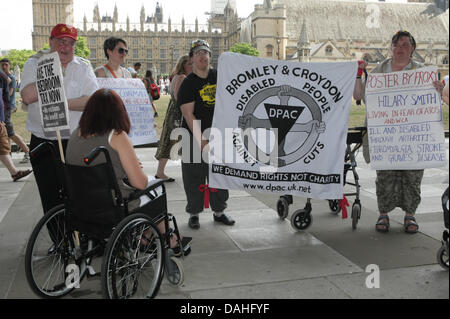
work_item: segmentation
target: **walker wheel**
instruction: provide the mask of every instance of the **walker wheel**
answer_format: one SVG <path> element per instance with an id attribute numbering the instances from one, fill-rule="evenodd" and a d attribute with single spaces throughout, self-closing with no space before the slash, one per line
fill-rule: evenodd
<path id="1" fill-rule="evenodd" d="M 278 201 L 277 204 L 277 211 L 279 218 L 283 220 L 288 216 L 289 212 L 289 204 L 287 200 L 284 196 L 281 196 Z"/>
<path id="2" fill-rule="evenodd" d="M 312 218 L 311 213 L 303 209 L 298 209 L 300 210 L 295 211 L 291 217 L 291 224 L 294 229 L 299 230 L 304 230 L 308 228 L 311 224 L 312 222 Z"/>
<path id="3" fill-rule="evenodd" d="M 447 251 L 445 247 L 445 244 L 443 244 L 440 248 L 437 253 L 437 258 L 438 262 L 441 266 L 443 268 L 447 270 L 449 270 L 449 257 Z"/>
<path id="4" fill-rule="evenodd" d="M 335 200 L 337 199 L 333 200 L 328 200 L 330 210 L 336 214 L 337 216 L 340 213 L 341 209 L 340 205 L 339 204 L 339 200 Z"/>
<path id="5" fill-rule="evenodd" d="M 354 203 L 352 207 L 352 212 L 351 216 L 352 220 L 352 228 L 354 231 L 357 227 L 357 225 L 361 215 L 361 205 L 358 203 Z"/>
<path id="6" fill-rule="evenodd" d="M 184 270 L 182 262 L 179 258 L 172 256 L 171 256 L 169 261 L 170 265 L 168 265 L 168 269 L 166 269 L 167 273 L 167 278 L 170 283 L 176 286 L 180 286 L 183 284 L 184 280 Z"/>

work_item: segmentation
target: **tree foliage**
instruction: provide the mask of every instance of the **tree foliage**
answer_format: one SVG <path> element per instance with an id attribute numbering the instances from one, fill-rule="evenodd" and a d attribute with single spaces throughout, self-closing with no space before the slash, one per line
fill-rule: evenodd
<path id="1" fill-rule="evenodd" d="M 23 50 L 11 49 L 8 54 L 9 55 L 1 56 L 0 59 L 7 58 L 10 60 L 11 67 L 12 71 L 16 65 L 18 65 L 22 71 L 25 63 L 30 57 L 36 53 L 35 51 L 31 50 Z"/>
<path id="2" fill-rule="evenodd" d="M 259 54 L 260 54 L 258 50 L 247 43 L 236 43 L 230 50 L 231 52 L 243 54 L 253 56 L 259 56 Z"/>

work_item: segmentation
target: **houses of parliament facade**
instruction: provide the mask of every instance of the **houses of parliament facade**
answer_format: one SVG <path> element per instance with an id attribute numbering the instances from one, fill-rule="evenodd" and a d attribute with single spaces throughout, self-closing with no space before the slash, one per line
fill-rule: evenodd
<path id="1" fill-rule="evenodd" d="M 441 72 L 448 75 L 449 21 L 448 0 L 429 0 L 404 3 L 376 2 L 367 2 L 363 0 L 264 0 L 262 4 L 255 5 L 254 10 L 248 18 L 240 18 L 234 8 L 228 3 L 221 14 L 211 14 L 206 25 L 199 24 L 197 19 L 193 22 L 165 20 L 163 6 L 158 3 L 153 13 L 149 15 L 142 6 L 139 21 L 119 21 L 117 5 L 111 16 L 101 14 L 97 4 L 93 9 L 93 21 L 87 21 L 86 17 L 80 22 L 74 21 L 73 6 L 74 0 L 33 0 L 33 50 L 38 51 L 46 43 L 53 26 L 59 23 L 75 24 L 80 35 L 86 38 L 90 54 L 89 59 L 94 67 L 106 63 L 103 48 L 104 40 L 113 35 L 124 39 L 127 43 L 130 51 L 127 60 L 127 67 L 140 61 L 143 70 L 151 70 L 157 74 L 170 74 L 179 56 L 188 53 L 192 41 L 199 38 L 207 40 L 210 44 L 212 51 L 212 64 L 216 67 L 221 53 L 228 51 L 234 44 L 242 42 L 249 43 L 259 51 L 262 58 L 309 62 L 332 62 L 365 59 L 373 66 L 390 56 L 390 41 L 395 31 L 400 29 L 407 30 L 415 37 L 417 44 L 414 59 L 426 64 L 437 65 Z"/>

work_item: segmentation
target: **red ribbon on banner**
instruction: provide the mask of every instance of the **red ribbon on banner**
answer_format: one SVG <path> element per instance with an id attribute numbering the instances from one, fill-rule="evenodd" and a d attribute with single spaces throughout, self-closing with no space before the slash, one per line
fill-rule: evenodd
<path id="1" fill-rule="evenodd" d="M 343 199 L 340 200 L 339 203 L 340 206 L 342 211 L 342 219 L 344 219 L 348 218 L 347 208 L 345 208 L 350 206 L 350 205 L 346 197 L 344 195 Z"/>
<path id="2" fill-rule="evenodd" d="M 214 188 L 211 188 L 207 185 L 209 184 L 201 184 L 198 189 L 201 193 L 205 193 L 204 200 L 204 208 L 209 208 L 210 191 L 214 193 L 218 191 L 218 190 Z"/>

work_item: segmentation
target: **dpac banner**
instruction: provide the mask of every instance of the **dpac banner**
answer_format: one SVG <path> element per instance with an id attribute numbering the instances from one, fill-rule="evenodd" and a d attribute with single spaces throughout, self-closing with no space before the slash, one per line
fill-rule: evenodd
<path id="1" fill-rule="evenodd" d="M 357 62 L 331 63 L 299 63 L 258 58 L 232 53 L 224 53 L 219 57 L 218 79 L 215 110 L 210 140 L 210 186 L 216 188 L 278 193 L 321 199 L 339 199 L 343 197 L 343 175 L 348 119 L 357 68 Z"/>
<path id="2" fill-rule="evenodd" d="M 148 94 L 143 83 L 140 79 L 133 79 L 129 78 L 125 79 L 121 78 L 98 78 L 98 83 L 100 88 L 105 88 L 114 90 L 122 99 L 124 103 L 131 122 L 131 128 L 129 136 L 134 146 L 158 142 L 158 140 L 154 126 L 154 120 L 153 111 Z"/>
<path id="3" fill-rule="evenodd" d="M 61 65 L 58 52 L 43 55 L 37 62 L 37 78 L 36 85 L 38 92 L 38 96 L 41 118 L 41 123 L 44 131 L 47 132 L 69 129 L 69 118 L 68 103 L 65 95 Z"/>
<path id="4" fill-rule="evenodd" d="M 426 67 L 421 69 L 389 73 L 369 74 L 366 83 L 366 97 L 369 149 L 372 169 L 382 170 L 425 169 L 447 165 L 444 132 L 442 117 L 442 104 L 440 95 L 433 86 L 432 82 L 438 80 L 438 72 L 436 67 Z"/>

